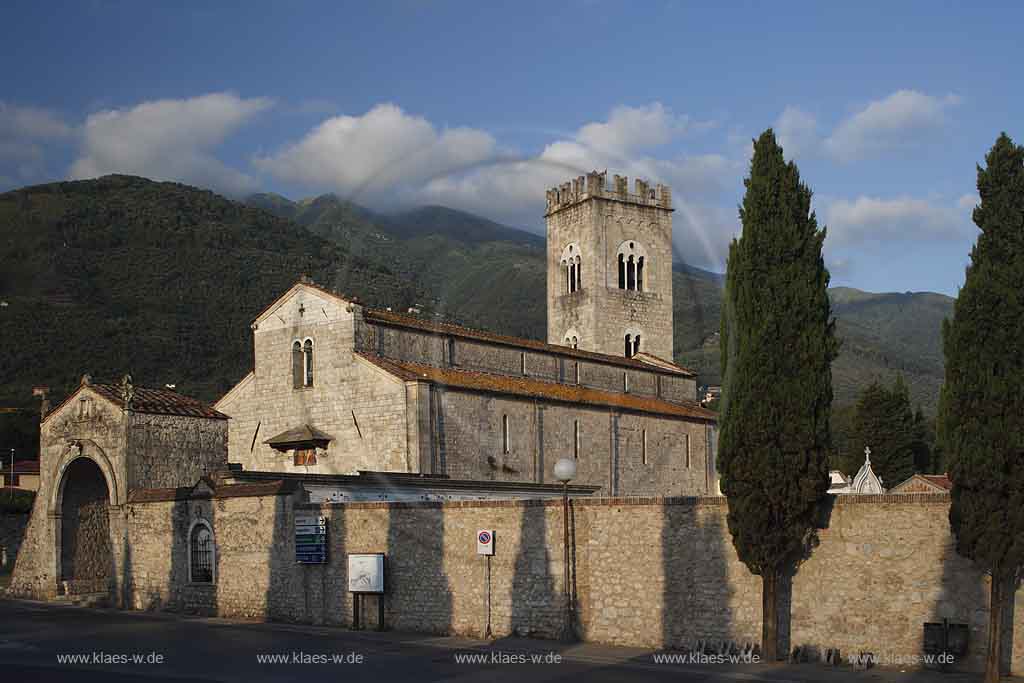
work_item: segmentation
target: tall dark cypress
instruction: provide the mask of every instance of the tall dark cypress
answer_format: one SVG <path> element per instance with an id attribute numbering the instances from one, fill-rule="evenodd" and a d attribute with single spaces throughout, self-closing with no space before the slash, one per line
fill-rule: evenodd
<path id="1" fill-rule="evenodd" d="M 973 249 L 964 284 L 959 293 L 952 319 L 944 321 L 945 380 L 939 400 L 938 435 L 953 484 L 950 520 L 958 554 L 971 559 L 991 575 L 989 637 L 985 681 L 999 680 L 1002 606 L 1024 566 L 1024 354 L 1024 150 L 1003 133 L 986 156 L 986 168 L 978 167 L 977 186 L 981 200 L 972 217 L 981 232 Z"/>
<path id="2" fill-rule="evenodd" d="M 863 460 L 863 447 L 871 447 L 871 459 L 873 470 L 882 480 L 883 486 L 890 489 L 915 474 L 915 451 L 919 430 L 911 408 L 908 389 L 900 374 L 891 388 L 886 388 L 876 380 L 862 392 L 856 405 L 855 424 L 856 436 L 859 452 L 857 466 L 858 470 Z M 857 469 L 853 469 L 850 474 L 856 473 Z"/>
<path id="3" fill-rule="evenodd" d="M 786 162 L 770 128 L 756 140 L 740 214 L 743 234 L 730 245 L 723 307 L 722 332 L 723 404 L 718 462 L 723 492 L 729 499 L 728 525 L 739 557 L 763 582 L 762 650 L 767 660 L 778 658 L 778 589 L 782 579 L 808 551 L 815 536 L 817 512 L 827 498 L 828 476 L 829 422 L 832 394 L 830 367 L 838 349 L 827 291 L 829 276 L 821 253 L 826 230 L 820 229 L 811 208 L 811 190 L 801 182 L 796 164 Z"/>

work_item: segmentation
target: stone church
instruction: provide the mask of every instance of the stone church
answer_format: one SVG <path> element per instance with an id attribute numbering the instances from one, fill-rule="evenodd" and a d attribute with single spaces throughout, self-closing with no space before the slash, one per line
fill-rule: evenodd
<path id="1" fill-rule="evenodd" d="M 695 374 L 672 363 L 672 212 L 669 188 L 636 182 L 634 193 L 627 192 L 626 179 L 616 175 L 612 189 L 606 189 L 604 174 L 592 173 L 547 192 L 548 342 L 542 343 L 365 307 L 308 282 L 298 282 L 253 321 L 255 369 L 214 405 L 228 417 L 228 460 L 250 471 L 345 475 L 368 471 L 440 475 L 463 480 L 551 483 L 554 461 L 567 456 L 577 460 L 577 483 L 599 487 L 602 494 L 679 495 L 713 493 L 715 484 L 711 451 L 715 416 L 697 403 Z"/>
<path id="2" fill-rule="evenodd" d="M 173 586 L 213 583 L 215 512 L 290 496 L 307 504 L 362 501 L 442 500 L 552 497 L 562 492 L 551 471 L 558 458 L 576 459 L 573 495 L 702 495 L 718 493 L 713 453 L 715 416 L 697 403 L 695 373 L 672 363 L 672 208 L 669 188 L 636 181 L 634 193 L 618 175 L 609 189 L 604 174 L 590 173 L 547 192 L 548 341 L 516 338 L 365 306 L 302 279 L 256 316 L 252 324 L 255 363 L 252 371 L 212 407 L 167 389 L 138 388 L 127 375 L 118 385 L 83 377 L 80 387 L 42 419 L 40 442 L 40 488 L 12 580 L 13 593 L 41 597 L 95 593 L 117 595 L 119 604 L 145 606 L 141 552 L 150 545 L 148 565 L 167 562 L 153 600 L 164 605 Z M 173 598 L 206 604 L 199 588 Z"/>

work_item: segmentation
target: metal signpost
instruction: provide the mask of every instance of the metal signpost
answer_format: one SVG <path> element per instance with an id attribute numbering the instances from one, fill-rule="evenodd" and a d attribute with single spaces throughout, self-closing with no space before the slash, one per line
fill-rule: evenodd
<path id="1" fill-rule="evenodd" d="M 486 556 L 486 623 L 485 638 L 489 639 L 492 637 L 491 616 L 491 558 L 495 552 L 495 547 L 494 543 L 495 533 L 494 529 L 482 529 L 477 531 L 477 554 Z"/>

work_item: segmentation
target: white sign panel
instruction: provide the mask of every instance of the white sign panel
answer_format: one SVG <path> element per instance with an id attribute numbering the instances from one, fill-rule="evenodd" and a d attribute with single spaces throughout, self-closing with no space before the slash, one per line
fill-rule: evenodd
<path id="1" fill-rule="evenodd" d="M 348 577 L 349 591 L 355 593 L 384 593 L 384 553 L 374 553 L 372 554 L 348 554 Z"/>
<path id="2" fill-rule="evenodd" d="M 477 530 L 477 554 L 482 555 L 494 555 L 494 540 L 495 534 L 494 530 Z"/>

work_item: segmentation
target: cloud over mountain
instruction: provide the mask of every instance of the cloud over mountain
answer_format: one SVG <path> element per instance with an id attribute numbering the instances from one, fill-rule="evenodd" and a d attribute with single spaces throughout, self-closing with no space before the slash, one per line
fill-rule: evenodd
<path id="1" fill-rule="evenodd" d="M 192 98 L 147 101 L 127 109 L 111 109 L 88 115 L 82 127 L 81 154 L 72 164 L 69 174 L 72 178 L 89 178 L 111 173 L 136 174 L 154 179 L 182 181 L 211 187 L 231 195 L 256 189 L 259 184 L 251 175 L 226 165 L 215 156 L 215 149 L 237 130 L 274 103 L 269 97 L 242 98 L 234 93 L 210 93 Z"/>

